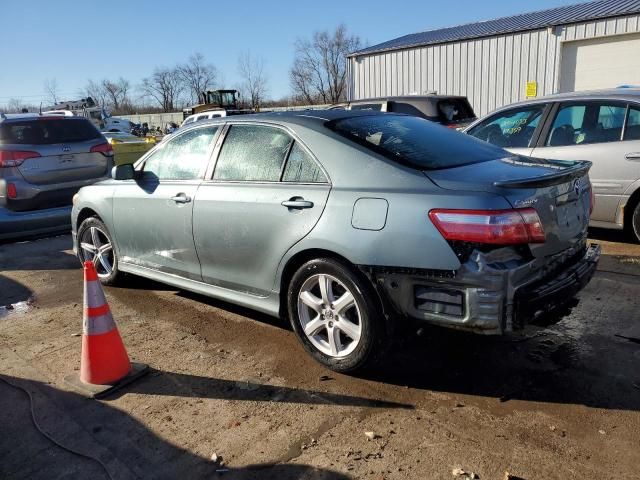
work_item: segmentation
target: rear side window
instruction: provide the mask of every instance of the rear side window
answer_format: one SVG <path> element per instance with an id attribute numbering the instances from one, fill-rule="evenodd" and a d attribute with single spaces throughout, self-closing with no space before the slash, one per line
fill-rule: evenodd
<path id="1" fill-rule="evenodd" d="M 327 127 L 349 139 L 371 150 L 400 163 L 424 170 L 448 168 L 511 156 L 508 152 L 484 142 L 421 118 L 409 116 L 386 114 L 360 116 L 327 122 Z"/>
<path id="2" fill-rule="evenodd" d="M 464 98 L 448 98 L 450 99 L 440 100 L 437 105 L 439 119 L 440 123 L 445 124 L 445 125 L 458 123 L 463 121 L 475 118 L 475 115 L 468 101 Z"/>
<path id="3" fill-rule="evenodd" d="M 624 140 L 640 140 L 640 109 L 631 107 L 630 106 L 624 136 Z"/>
<path id="4" fill-rule="evenodd" d="M 219 155 L 214 174 L 214 179 L 233 181 L 279 181 L 283 164 L 291 146 L 293 139 L 287 133 L 280 129 L 272 127 L 253 125 L 233 125 L 227 134 Z"/>
<path id="5" fill-rule="evenodd" d="M 518 108 L 499 113 L 482 122 L 467 132 L 470 135 L 500 147 L 509 148 L 524 148 L 530 146 L 533 135 L 542 115 L 545 105 L 530 106 Z"/>
<path id="6" fill-rule="evenodd" d="M 296 142 L 291 149 L 285 169 L 283 177 L 283 182 L 310 183 L 326 183 L 327 179 L 312 157 Z"/>
<path id="7" fill-rule="evenodd" d="M 66 118 L 49 118 L 25 121 L 7 122 L 0 125 L 0 141 L 6 144 L 28 144 L 37 145 L 78 142 L 100 138 L 101 135 L 91 122 L 85 119 L 75 118 Z"/>

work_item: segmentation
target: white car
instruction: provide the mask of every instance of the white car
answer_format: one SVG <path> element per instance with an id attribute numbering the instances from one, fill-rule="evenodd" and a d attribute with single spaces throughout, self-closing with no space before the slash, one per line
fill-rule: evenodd
<path id="1" fill-rule="evenodd" d="M 181 125 L 181 127 L 187 125 L 200 121 L 214 118 L 227 117 L 227 112 L 223 109 L 219 109 L 215 110 L 212 110 L 191 115 L 186 118 Z"/>

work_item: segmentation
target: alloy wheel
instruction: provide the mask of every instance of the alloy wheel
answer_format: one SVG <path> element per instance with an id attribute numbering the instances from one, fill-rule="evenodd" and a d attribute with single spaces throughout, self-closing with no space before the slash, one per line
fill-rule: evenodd
<path id="1" fill-rule="evenodd" d="M 342 282 L 332 275 L 324 274 L 319 274 L 309 277 L 303 284 L 298 295 L 298 316 L 303 332 L 309 340 L 318 350 L 326 355 L 336 358 L 344 357 L 353 352 L 358 345 L 362 334 L 362 317 L 353 293 Z"/>
<path id="2" fill-rule="evenodd" d="M 93 262 L 99 277 L 105 277 L 110 275 L 113 270 L 113 263 L 114 259 L 113 252 L 113 247 L 107 234 L 97 227 L 91 226 L 84 231 L 80 239 L 80 243 L 81 253 L 83 261 L 91 261 Z"/>

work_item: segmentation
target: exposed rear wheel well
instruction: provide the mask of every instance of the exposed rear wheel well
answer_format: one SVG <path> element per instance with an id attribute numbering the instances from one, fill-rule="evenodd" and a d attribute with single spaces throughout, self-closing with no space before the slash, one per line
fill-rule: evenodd
<path id="1" fill-rule="evenodd" d="M 305 263 L 313 259 L 328 258 L 336 260 L 342 263 L 351 269 L 355 274 L 359 276 L 364 280 L 370 283 L 370 280 L 352 263 L 344 257 L 332 251 L 321 249 L 310 249 L 298 253 L 291 258 L 286 265 L 281 276 L 280 287 L 280 315 L 283 319 L 287 313 L 287 293 L 291 279 L 296 271 Z M 376 292 L 375 287 L 372 291 Z"/>

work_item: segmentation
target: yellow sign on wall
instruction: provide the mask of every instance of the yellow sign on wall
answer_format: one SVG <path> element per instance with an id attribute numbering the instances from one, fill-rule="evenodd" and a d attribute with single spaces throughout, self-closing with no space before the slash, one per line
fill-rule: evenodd
<path id="1" fill-rule="evenodd" d="M 528 98 L 532 98 L 537 96 L 537 82 L 535 81 L 528 81 L 526 84 L 526 97 Z"/>

